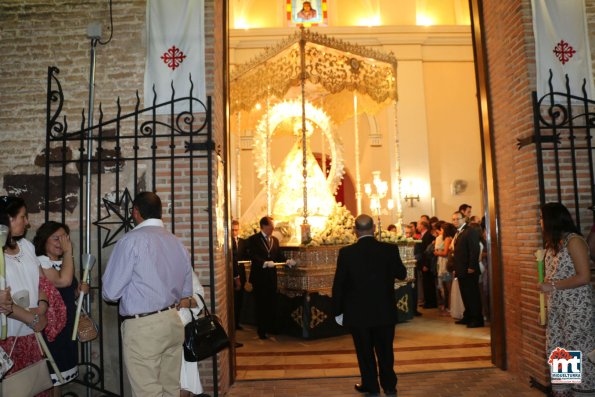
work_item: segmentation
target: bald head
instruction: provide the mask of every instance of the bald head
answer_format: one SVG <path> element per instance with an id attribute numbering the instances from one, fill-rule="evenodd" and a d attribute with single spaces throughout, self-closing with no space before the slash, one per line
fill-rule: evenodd
<path id="1" fill-rule="evenodd" d="M 369 235 L 373 235 L 374 231 L 374 224 L 373 219 L 369 215 L 361 214 L 355 220 L 355 231 L 358 237 Z"/>

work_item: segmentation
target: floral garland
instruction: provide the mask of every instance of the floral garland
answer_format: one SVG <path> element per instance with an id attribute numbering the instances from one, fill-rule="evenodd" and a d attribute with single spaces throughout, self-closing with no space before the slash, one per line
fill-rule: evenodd
<path id="1" fill-rule="evenodd" d="M 395 244 L 404 244 L 414 242 L 421 242 L 421 240 L 416 240 L 412 238 L 408 238 L 403 235 L 398 235 L 395 233 L 390 232 L 386 230 L 382 230 L 380 233 L 380 241 Z M 376 236 L 378 236 L 378 233 L 376 233 Z"/>

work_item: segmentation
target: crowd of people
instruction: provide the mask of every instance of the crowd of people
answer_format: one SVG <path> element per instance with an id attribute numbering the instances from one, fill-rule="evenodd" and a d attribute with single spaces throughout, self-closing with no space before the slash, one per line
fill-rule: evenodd
<path id="1" fill-rule="evenodd" d="M 454 317 L 456 324 L 465 325 L 469 328 L 483 327 L 490 316 L 489 305 L 489 284 L 488 280 L 485 224 L 484 220 L 472 215 L 472 206 L 463 203 L 452 215 L 450 222 L 423 214 L 418 221 L 412 221 L 403 227 L 405 237 L 420 241 L 413 247 L 416 261 L 415 281 L 413 285 L 413 301 L 425 309 L 437 309 L 441 315 Z M 423 315 L 416 307 L 414 313 L 417 317 Z"/>
<path id="2" fill-rule="evenodd" d="M 192 268 L 191 256 L 182 241 L 163 226 L 161 199 L 153 192 L 143 192 L 134 197 L 132 213 L 135 228 L 116 243 L 102 278 L 102 296 L 105 301 L 119 303 L 124 361 L 133 396 L 204 396 L 197 363 L 186 361 L 182 353 L 185 324 L 202 309 L 204 290 Z M 50 373 L 54 387 L 38 396 L 60 396 L 60 386 L 77 378 L 78 344 L 72 340 L 77 297 L 90 291 L 86 282 L 75 278 L 75 259 L 68 225 L 50 220 L 39 227 L 31 243 L 25 237 L 29 225 L 25 200 L 12 196 L 0 196 L 0 224 L 9 228 L 4 248 L 7 288 L 0 291 L 0 313 L 7 315 L 8 337 L 0 342 L 0 348 L 9 353 L 14 365 L 6 376 L 41 360 L 42 354 L 37 336 L 42 335 L 57 366 L 57 373 Z M 394 288 L 394 279 L 405 279 L 407 273 L 396 245 L 378 241 L 375 237 L 375 224 L 370 216 L 362 214 L 355 219 L 356 243 L 340 249 L 332 291 L 332 307 L 338 323 L 348 328 L 353 338 L 362 381 L 354 386 L 357 391 L 377 396 L 382 388 L 387 395 L 396 395 L 397 377 L 394 371 L 393 338 L 397 318 Z M 490 317 L 485 222 L 472 215 L 472 207 L 463 203 L 448 221 L 425 215 L 403 227 L 405 236 L 417 240 L 414 250 L 416 262 L 414 301 L 425 309 L 434 309 L 469 328 L 483 327 Z M 558 348 L 580 352 L 592 359 L 595 355 L 590 278 L 590 257 L 594 252 L 576 227 L 567 208 L 558 203 L 548 203 L 541 208 L 541 226 L 545 243 L 545 280 L 536 287 L 547 296 L 547 354 Z M 245 284 L 250 281 L 253 293 L 257 336 L 261 339 L 276 331 L 277 267 L 296 265 L 295 261 L 286 258 L 273 231 L 275 226 L 272 217 L 266 216 L 259 221 L 260 230 L 245 240 L 239 239 L 239 223 L 232 222 L 232 255 L 234 284 L 235 328 L 242 329 L 240 318 Z M 583 382 L 572 388 L 567 384 L 553 386 L 555 396 L 569 396 L 576 392 L 595 390 L 595 371 L 592 361 L 585 359 L 583 363 Z M 242 259 L 250 260 L 251 270 L 248 281 Z"/>
<path id="3" fill-rule="evenodd" d="M 104 273 L 102 295 L 106 301 L 118 301 L 122 323 L 123 357 L 133 396 L 173 396 L 178 397 L 204 396 L 197 362 L 187 362 L 182 353 L 185 326 L 202 308 L 203 287 L 192 267 L 189 253 L 181 241 L 166 229 L 161 221 L 162 205 L 160 198 L 152 192 L 142 192 L 133 201 L 132 217 L 136 227 L 117 242 Z M 50 372 L 53 388 L 36 395 L 41 397 L 61 396 L 61 386 L 78 377 L 78 342 L 72 340 L 75 318 L 76 304 L 79 294 L 90 292 L 86 280 L 78 281 L 75 276 L 75 259 L 68 225 L 52 221 L 46 222 L 37 229 L 32 243 L 25 238 L 29 224 L 26 204 L 22 198 L 11 196 L 0 196 L 0 224 L 8 227 L 8 234 L 3 248 L 7 288 L 0 291 L 0 312 L 7 316 L 7 339 L 0 339 L 0 347 L 12 359 L 13 367 L 3 375 L 8 376 L 42 360 L 45 353 L 52 358 L 59 373 Z M 43 336 L 48 352 L 44 352 L 37 338 Z"/>

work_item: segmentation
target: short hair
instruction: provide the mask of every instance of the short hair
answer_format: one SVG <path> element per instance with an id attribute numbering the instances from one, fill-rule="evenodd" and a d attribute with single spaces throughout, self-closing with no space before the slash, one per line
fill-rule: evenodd
<path id="1" fill-rule="evenodd" d="M 426 221 L 422 221 L 421 220 L 420 225 L 424 227 L 425 230 L 430 230 L 430 224 Z"/>
<path id="2" fill-rule="evenodd" d="M 50 236 L 60 229 L 65 229 L 66 234 L 70 235 L 70 228 L 65 224 L 53 221 L 48 221 L 39 227 L 33 240 L 33 243 L 35 247 L 35 252 L 37 256 L 45 255 L 47 254 L 45 246 Z"/>
<path id="3" fill-rule="evenodd" d="M 360 214 L 355 220 L 355 229 L 358 231 L 368 231 L 372 230 L 374 225 L 373 218 L 368 215 L 364 214 Z"/>
<path id="4" fill-rule="evenodd" d="M 7 226 L 9 230 L 6 242 L 4 247 L 15 248 L 16 244 L 12 240 L 17 241 L 25 236 L 12 236 L 10 229 L 10 217 L 16 217 L 22 208 L 27 208 L 24 199 L 14 196 L 0 196 L 0 224 Z"/>
<path id="5" fill-rule="evenodd" d="M 232 219 L 231 225 L 233 226 L 238 225 L 239 227 L 239 221 L 234 219 L 233 221 Z"/>
<path id="6" fill-rule="evenodd" d="M 439 222 L 440 221 L 438 217 L 434 216 L 433 215 L 430 219 L 430 223 L 434 224 L 435 223 Z"/>
<path id="7" fill-rule="evenodd" d="M 472 208 L 472 206 L 467 204 L 461 204 L 458 211 L 462 213 L 468 209 L 468 208 Z"/>
<path id="8" fill-rule="evenodd" d="M 421 215 L 420 218 L 420 219 L 425 218 L 428 222 L 430 221 L 430 217 L 429 216 L 424 214 L 425 215 Z"/>
<path id="9" fill-rule="evenodd" d="M 133 207 L 136 207 L 140 214 L 140 215 L 144 220 L 149 219 L 162 219 L 162 204 L 161 200 L 157 194 L 153 192 L 143 192 L 138 194 L 135 198 L 133 202 Z"/>
<path id="10" fill-rule="evenodd" d="M 394 230 L 398 230 L 397 229 L 396 225 L 392 224 L 390 224 L 387 228 L 388 231 Z"/>
<path id="11" fill-rule="evenodd" d="M 267 226 L 271 224 L 271 221 L 275 220 L 273 218 L 269 216 L 265 216 L 260 219 L 259 224 L 262 229 L 263 226 Z"/>

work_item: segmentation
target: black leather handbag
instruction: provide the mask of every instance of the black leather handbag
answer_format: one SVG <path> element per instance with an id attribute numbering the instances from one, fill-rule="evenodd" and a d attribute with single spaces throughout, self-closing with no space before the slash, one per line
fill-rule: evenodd
<path id="1" fill-rule="evenodd" d="M 229 339 L 218 317 L 210 313 L 202 296 L 198 295 L 203 304 L 203 316 L 198 315 L 196 319 L 191 311 L 192 321 L 185 326 L 185 339 L 183 345 L 184 359 L 189 362 L 196 362 L 211 357 L 229 346 Z"/>

